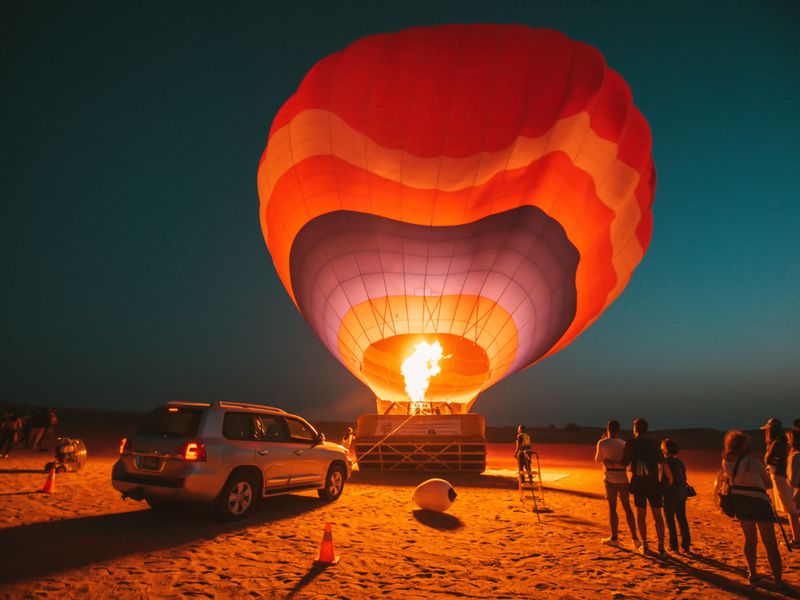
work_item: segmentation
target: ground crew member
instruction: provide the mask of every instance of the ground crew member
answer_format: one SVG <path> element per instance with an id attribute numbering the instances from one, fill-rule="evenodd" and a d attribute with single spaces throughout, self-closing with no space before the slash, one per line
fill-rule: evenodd
<path id="1" fill-rule="evenodd" d="M 355 438 L 354 432 L 352 427 L 348 427 L 342 439 L 341 445 L 349 452 L 351 446 Z"/>
<path id="2" fill-rule="evenodd" d="M 514 456 L 518 461 L 518 466 L 520 473 L 528 472 L 532 480 L 531 466 L 532 446 L 531 436 L 527 433 L 524 425 L 519 425 L 517 431 L 515 453 L 514 451 Z"/>

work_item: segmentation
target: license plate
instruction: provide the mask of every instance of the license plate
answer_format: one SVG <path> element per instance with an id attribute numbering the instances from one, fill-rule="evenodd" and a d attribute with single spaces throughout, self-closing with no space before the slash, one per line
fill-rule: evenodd
<path id="1" fill-rule="evenodd" d="M 159 463 L 159 458 L 150 456 L 143 456 L 139 458 L 139 467 L 145 469 L 159 470 Z"/>

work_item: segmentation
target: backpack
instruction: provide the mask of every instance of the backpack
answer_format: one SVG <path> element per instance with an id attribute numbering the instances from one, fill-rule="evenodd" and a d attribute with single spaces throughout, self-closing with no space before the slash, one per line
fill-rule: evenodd
<path id="1" fill-rule="evenodd" d="M 732 482 L 735 478 L 740 464 L 744 457 L 742 455 L 737 461 L 734 468 L 731 480 L 727 476 L 724 469 L 719 472 L 715 484 L 715 495 L 718 505 L 724 514 L 732 518 L 736 517 L 733 505 Z"/>
<path id="2" fill-rule="evenodd" d="M 662 475 L 660 465 L 661 467 L 660 455 L 654 443 L 647 438 L 641 438 L 634 448 L 631 458 L 631 465 L 632 477 L 639 478 L 644 478 L 656 482 L 660 481 Z"/>

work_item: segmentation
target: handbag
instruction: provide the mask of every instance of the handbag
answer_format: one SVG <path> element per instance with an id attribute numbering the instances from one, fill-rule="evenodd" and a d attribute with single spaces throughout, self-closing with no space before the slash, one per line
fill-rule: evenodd
<path id="1" fill-rule="evenodd" d="M 696 492 L 695 488 L 687 483 L 686 486 L 686 490 L 687 498 L 689 498 L 697 496 L 697 492 Z"/>
<path id="2" fill-rule="evenodd" d="M 735 465 L 732 478 L 729 480 L 723 469 L 718 476 L 716 485 L 717 491 L 717 502 L 723 512 L 731 518 L 735 517 L 735 511 L 733 505 L 732 482 L 735 478 L 740 464 L 744 456 L 740 456 Z"/>

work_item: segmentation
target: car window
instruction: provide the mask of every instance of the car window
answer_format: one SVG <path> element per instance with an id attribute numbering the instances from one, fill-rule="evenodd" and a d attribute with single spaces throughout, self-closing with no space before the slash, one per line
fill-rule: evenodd
<path id="1" fill-rule="evenodd" d="M 200 418 L 202 414 L 202 409 L 170 406 L 155 408 L 148 416 L 143 425 L 139 428 L 138 433 L 142 435 L 173 437 L 194 437 L 197 431 Z"/>
<path id="2" fill-rule="evenodd" d="M 287 418 L 286 421 L 291 442 L 309 443 L 313 442 L 316 436 L 314 432 L 305 424 L 297 419 Z"/>
<path id="3" fill-rule="evenodd" d="M 277 442 L 285 442 L 287 439 L 282 420 L 274 416 L 268 415 L 253 415 L 253 424 L 254 438 L 256 441 Z"/>
<path id="4" fill-rule="evenodd" d="M 251 413 L 239 413 L 229 412 L 224 415 L 223 430 L 223 436 L 228 439 L 237 440 L 253 440 L 253 421 Z"/>

